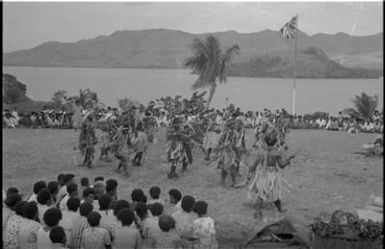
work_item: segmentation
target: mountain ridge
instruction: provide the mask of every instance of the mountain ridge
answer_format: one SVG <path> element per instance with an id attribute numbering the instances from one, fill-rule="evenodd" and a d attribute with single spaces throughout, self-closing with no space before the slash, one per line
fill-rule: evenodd
<path id="1" fill-rule="evenodd" d="M 113 32 L 109 35 L 100 35 L 93 38 L 70 42 L 48 41 L 33 48 L 3 53 L 3 65 L 22 66 L 69 67 L 95 67 L 118 68 L 167 68 L 171 69 L 180 68 L 184 60 L 191 55 L 190 46 L 195 38 L 201 39 L 210 34 L 218 37 L 224 48 L 237 44 L 241 47 L 240 54 L 233 61 L 237 64 L 244 63 L 268 53 L 272 54 L 285 52 L 287 54 L 293 54 L 293 41 L 284 39 L 279 32 L 267 29 L 262 31 L 251 33 L 240 33 L 236 31 L 227 31 L 211 33 L 196 34 L 178 30 L 162 29 L 128 30 L 120 30 Z M 341 32 L 334 35 L 318 33 L 310 36 L 299 30 L 298 35 L 298 50 L 304 50 L 310 47 L 319 48 L 325 52 L 329 58 L 337 58 L 343 66 L 344 58 L 350 56 L 348 66 L 361 67 L 368 69 L 382 70 L 382 58 L 378 58 L 377 54 L 382 54 L 383 48 L 383 33 L 367 36 L 352 36 Z M 376 56 L 371 62 L 371 56 Z M 364 60 L 359 57 L 364 57 Z"/>

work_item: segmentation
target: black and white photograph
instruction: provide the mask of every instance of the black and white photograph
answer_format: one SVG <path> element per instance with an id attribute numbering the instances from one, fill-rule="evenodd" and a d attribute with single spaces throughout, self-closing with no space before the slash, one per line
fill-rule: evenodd
<path id="1" fill-rule="evenodd" d="M 355 249 L 383 249 L 383 198 L 384 192 L 383 127 L 384 85 L 383 74 L 383 1 L 375 1 L 145 1 L 3 1 L 2 130 L 2 248 L 9 249 Z"/>

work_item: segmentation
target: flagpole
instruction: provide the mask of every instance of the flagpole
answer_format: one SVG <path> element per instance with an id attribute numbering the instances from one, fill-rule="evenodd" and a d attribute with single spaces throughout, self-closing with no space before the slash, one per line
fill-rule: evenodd
<path id="1" fill-rule="evenodd" d="M 293 88 L 292 105 L 292 115 L 294 116 L 296 113 L 296 83 L 297 59 L 297 49 L 298 25 L 298 19 L 297 17 L 297 22 L 295 32 L 294 49 L 294 62 L 293 79 Z"/>

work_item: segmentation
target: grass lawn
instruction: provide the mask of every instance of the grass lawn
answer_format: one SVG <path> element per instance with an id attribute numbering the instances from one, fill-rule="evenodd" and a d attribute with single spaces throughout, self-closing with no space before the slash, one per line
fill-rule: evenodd
<path id="1" fill-rule="evenodd" d="M 89 177 L 92 182 L 95 176 L 102 175 L 107 179 L 114 178 L 118 180 L 120 198 L 130 200 L 130 192 L 137 187 L 143 188 L 146 194 L 151 186 L 156 185 L 161 186 L 163 198 L 167 198 L 167 193 L 170 188 L 179 188 L 183 194 L 193 195 L 199 200 L 205 200 L 209 203 L 208 213 L 215 221 L 217 236 L 223 248 L 242 242 L 259 223 L 253 217 L 254 210 L 247 201 L 247 188 L 227 189 L 220 186 L 220 174 L 214 163 L 206 166 L 201 150 L 194 150 L 194 160 L 187 173 L 174 180 L 167 179 L 169 165 L 162 159 L 165 149 L 164 131 L 158 135 L 158 143 L 151 145 L 142 167 L 129 167 L 131 175 L 127 178 L 114 172 L 118 162 L 106 163 L 96 160 L 93 169 L 80 168 L 72 163 L 73 149 L 77 144 L 79 133 L 72 130 L 32 129 L 3 129 L 3 189 L 14 186 L 27 195 L 31 194 L 33 183 L 38 180 L 54 181 L 59 173 L 75 173 L 77 182 L 82 177 Z M 296 156 L 291 165 L 283 170 L 283 206 L 289 210 L 285 215 L 297 223 L 304 225 L 310 224 L 312 218 L 324 211 L 330 212 L 340 209 L 352 211 L 365 205 L 370 195 L 383 196 L 383 158 L 367 158 L 352 152 L 360 150 L 362 144 L 371 141 L 375 138 L 376 134 L 349 134 L 345 132 L 317 130 L 291 130 L 287 138 L 290 152 L 295 152 Z M 251 131 L 248 132 L 247 144 L 251 143 Z M 247 169 L 241 167 L 241 174 L 245 177 Z M 252 163 L 254 158 L 251 156 L 244 161 Z M 100 157 L 98 148 L 95 158 Z M 180 168 L 176 171 L 179 175 Z"/>

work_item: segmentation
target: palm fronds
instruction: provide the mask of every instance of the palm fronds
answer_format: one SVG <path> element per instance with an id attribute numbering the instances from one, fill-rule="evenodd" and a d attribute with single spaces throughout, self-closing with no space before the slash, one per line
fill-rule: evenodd
<path id="1" fill-rule="evenodd" d="M 216 84 L 216 79 L 218 78 L 220 84 L 226 82 L 228 66 L 229 66 L 234 55 L 239 54 L 239 46 L 235 45 L 227 49 L 225 53 L 223 53 L 220 43 L 218 39 L 212 35 L 210 35 L 204 40 L 195 39 L 192 44 L 191 47 L 193 55 L 185 60 L 184 66 L 193 70 L 193 73 L 197 73 L 198 77 L 191 87 L 194 90 L 201 88 L 210 88 L 209 96 L 206 108 L 208 108 L 213 96 L 215 92 Z"/>
<path id="2" fill-rule="evenodd" d="M 227 80 L 227 73 L 229 65 L 230 64 L 232 59 L 234 56 L 239 54 L 239 51 L 240 49 L 238 45 L 233 45 L 233 46 L 227 49 L 225 54 L 222 57 L 220 63 L 219 78 L 219 82 L 221 83 L 225 83 Z"/>
<path id="3" fill-rule="evenodd" d="M 353 98 L 353 102 L 355 106 L 355 110 L 350 112 L 352 115 L 360 118 L 367 121 L 373 121 L 373 115 L 375 110 L 376 110 L 378 103 L 378 95 L 370 96 L 365 93 L 361 93 L 361 95 L 356 95 L 354 100 Z"/>

